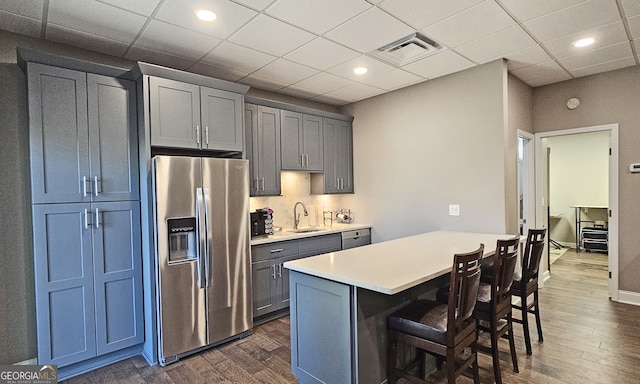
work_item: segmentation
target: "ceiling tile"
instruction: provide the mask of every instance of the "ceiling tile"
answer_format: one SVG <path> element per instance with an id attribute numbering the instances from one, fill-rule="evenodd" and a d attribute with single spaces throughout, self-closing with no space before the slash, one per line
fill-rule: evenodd
<path id="1" fill-rule="evenodd" d="M 456 51 L 466 57 L 478 63 L 483 63 L 495 58 L 500 57 L 506 54 L 530 47 L 537 44 L 520 26 L 516 25 L 492 34 L 470 43 L 464 44 L 456 48 Z"/>
<path id="2" fill-rule="evenodd" d="M 393 66 L 388 65 L 370 57 L 362 55 L 330 69 L 327 72 L 355 81 L 361 81 L 366 78 L 376 77 L 383 73 L 393 70 Z M 368 70 L 366 74 L 362 75 L 357 75 L 352 72 L 357 67 L 366 67 Z"/>
<path id="3" fill-rule="evenodd" d="M 331 97 L 335 97 L 352 101 L 365 99 L 379 94 L 384 93 L 384 90 L 370 86 L 365 84 L 356 83 L 351 85 L 350 85 L 328 93 L 326 95 Z"/>
<path id="4" fill-rule="evenodd" d="M 46 39 L 57 42 L 97 52 L 114 56 L 122 57 L 130 46 L 124 43 L 104 38 L 103 37 L 69 29 L 51 24 L 46 28 Z"/>
<path id="5" fill-rule="evenodd" d="M 405 24 L 376 7 L 375 7 L 339 26 L 325 35 L 328 38 L 360 52 L 365 53 L 383 46 L 416 32 L 414 29 Z"/>
<path id="6" fill-rule="evenodd" d="M 248 48 L 224 41 L 200 61 L 204 63 L 238 71 L 247 74 L 252 72 L 277 59 L 277 57 L 273 56 Z"/>
<path id="7" fill-rule="evenodd" d="M 506 58 L 509 71 L 512 71 L 521 68 L 550 61 L 551 57 L 538 45 L 535 45 L 524 49 L 504 55 L 504 58 Z"/>
<path id="8" fill-rule="evenodd" d="M 396 69 L 391 71 L 380 74 L 380 75 L 362 80 L 361 82 L 372 86 L 390 91 L 427 80 L 423 78 L 400 69 Z"/>
<path id="9" fill-rule="evenodd" d="M 582 68 L 575 69 L 570 71 L 574 77 L 581 77 L 596 74 L 619 69 L 634 66 L 636 63 L 634 57 L 628 57 L 624 58 Z"/>
<path id="10" fill-rule="evenodd" d="M 315 92 L 318 94 L 322 94 L 353 84 L 353 81 L 325 72 L 321 72 L 295 84 L 295 86 L 311 91 Z"/>
<path id="11" fill-rule="evenodd" d="M 66 0 L 62 1 L 53 1 L 49 2 L 48 23 L 54 24 L 80 31 L 127 43 L 131 43 L 146 22 L 147 18 L 115 7 L 92 0 Z"/>
<path id="12" fill-rule="evenodd" d="M 39 38 L 41 34 L 42 22 L 39 20 L 8 12 L 0 11 L 0 29 L 15 33 Z"/>
<path id="13" fill-rule="evenodd" d="M 567 69 L 571 71 L 575 69 L 596 65 L 615 60 L 633 57 L 633 53 L 629 42 L 625 42 L 590 51 L 584 53 L 559 59 L 560 63 Z"/>
<path id="14" fill-rule="evenodd" d="M 525 82 L 532 87 L 537 87 L 541 86 L 555 83 L 572 79 L 570 75 L 565 72 L 557 72 L 559 73 L 549 74 L 541 77 L 530 79 Z"/>
<path id="15" fill-rule="evenodd" d="M 506 28 L 515 24 L 515 22 L 498 4 L 493 1 L 485 2 L 465 10 L 431 26 L 422 30 L 437 41 L 451 47 L 456 47 L 465 43 L 478 39 Z"/>
<path id="16" fill-rule="evenodd" d="M 633 39 L 635 39 L 640 38 L 640 16 L 634 16 L 636 17 L 629 18 L 628 21 L 629 28 Z"/>
<path id="17" fill-rule="evenodd" d="M 268 79 L 288 84 L 293 84 L 301 80 L 309 77 L 319 72 L 318 71 L 309 67 L 283 59 L 277 59 L 277 60 L 261 68 L 253 74 Z"/>
<path id="18" fill-rule="evenodd" d="M 188 68 L 188 71 L 203 75 L 220 79 L 234 82 L 242 78 L 247 75 L 247 73 L 233 70 L 233 69 L 224 68 L 212 65 L 201 63 L 197 63 L 192 66 Z"/>
<path id="19" fill-rule="evenodd" d="M 475 64 L 456 53 L 450 50 L 448 50 L 443 52 L 404 66 L 403 69 L 410 72 L 428 79 L 430 79 L 442 76 L 464 69 L 469 68 Z"/>
<path id="20" fill-rule="evenodd" d="M 241 4 L 258 11 L 262 11 L 265 9 L 276 0 L 234 0 L 234 2 Z"/>
<path id="21" fill-rule="evenodd" d="M 620 20 L 620 15 L 614 1 L 612 0 L 590 0 L 532 20 L 525 22 L 524 26 L 537 37 L 539 41 L 545 42 L 565 36 L 600 27 Z"/>
<path id="22" fill-rule="evenodd" d="M 621 0 L 622 6 L 626 17 L 637 16 L 635 15 L 640 15 L 640 1 L 636 0 Z"/>
<path id="23" fill-rule="evenodd" d="M 533 0 L 535 1 L 527 0 L 501 0 L 501 3 L 521 22 L 533 19 L 559 10 L 587 1 L 588 0 Z"/>
<path id="24" fill-rule="evenodd" d="M 198 60 L 222 41 L 213 37 L 179 27 L 156 20 L 152 20 L 147 26 L 137 40 L 135 45 L 177 56 L 183 57 L 194 60 Z"/>
<path id="25" fill-rule="evenodd" d="M 249 23 L 228 39 L 229 41 L 267 53 L 273 55 L 280 57 L 308 42 L 313 39 L 315 35 L 277 20 L 265 15 L 260 15 Z"/>
<path id="26" fill-rule="evenodd" d="M 286 55 L 285 58 L 289 60 L 315 68 L 321 70 L 325 70 L 335 66 L 360 55 L 359 53 L 323 38 L 317 38 Z"/>
<path id="27" fill-rule="evenodd" d="M 163 4 L 158 12 L 155 16 L 156 19 L 188 29 L 210 35 L 222 39 L 226 38 L 254 17 L 257 12 L 240 5 L 231 2 L 227 0 L 166 0 Z M 214 21 L 210 22 L 199 20 L 196 16 L 196 12 L 201 9 L 207 9 L 215 12 L 217 17 Z"/>
<path id="28" fill-rule="evenodd" d="M 454 1 L 448 0 L 432 0 L 428 1 L 422 0 L 386 0 L 379 6 L 386 10 L 403 21 L 417 29 L 422 29 L 475 5 L 485 0 L 458 0 Z"/>
<path id="29" fill-rule="evenodd" d="M 561 58 L 582 53 L 586 51 L 599 49 L 606 46 L 615 44 L 629 40 L 628 39 L 623 23 L 619 21 L 601 27 L 587 30 L 579 33 L 566 36 L 543 43 L 543 44 L 549 51 L 553 55 L 557 58 Z M 577 40 L 589 37 L 595 38 L 595 43 L 591 46 L 580 48 L 575 47 L 572 43 Z"/>
<path id="30" fill-rule="evenodd" d="M 255 75 L 250 75 L 237 81 L 242 84 L 248 85 L 262 90 L 271 91 L 276 91 L 283 88 L 289 84 L 268 79 Z"/>
<path id="31" fill-rule="evenodd" d="M 272 16 L 301 28 L 317 34 L 322 34 L 355 16 L 372 6 L 364 0 L 324 0 L 320 1 L 314 0 L 280 0 L 267 9 L 266 13 Z"/>
<path id="32" fill-rule="evenodd" d="M 543 77 L 562 76 L 567 72 L 554 61 L 549 61 L 547 62 L 530 66 L 511 71 L 511 73 L 520 79 L 526 82 L 529 80 L 535 79 Z"/>
<path id="33" fill-rule="evenodd" d="M 194 61 L 164 53 L 165 52 L 160 52 L 134 45 L 129 50 L 125 55 L 125 58 L 137 61 L 141 61 L 176 69 L 184 70 L 194 64 Z"/>
<path id="34" fill-rule="evenodd" d="M 133 1 L 131 0 L 99 0 L 99 1 L 130 11 L 146 16 L 150 16 L 155 10 L 161 0 L 137 0 Z"/>
<path id="35" fill-rule="evenodd" d="M 34 19 L 42 20 L 44 3 L 44 0 L 31 0 L 27 1 L 23 0 L 2 0 L 0 3 L 0 11 L 5 11 L 14 14 Z M 3 24 L 1 29 L 5 29 Z"/>

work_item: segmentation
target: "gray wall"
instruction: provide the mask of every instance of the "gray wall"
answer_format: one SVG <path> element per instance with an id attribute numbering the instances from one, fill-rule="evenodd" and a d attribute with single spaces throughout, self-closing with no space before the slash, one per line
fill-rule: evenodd
<path id="1" fill-rule="evenodd" d="M 640 292 L 640 281 L 637 277 L 640 273 L 640 237 L 637 232 L 640 227 L 640 207 L 638 195 L 640 190 L 640 174 L 631 174 L 628 167 L 630 163 L 640 162 L 640 75 L 640 67 L 636 66 L 611 72 L 567 81 L 534 89 L 534 132 L 542 132 L 599 125 L 619 122 L 619 281 L 619 290 Z M 572 97 L 578 97 L 582 103 L 576 110 L 567 110 L 566 101 Z"/>
<path id="2" fill-rule="evenodd" d="M 354 158 L 355 194 L 343 200 L 346 206 L 355 210 L 359 222 L 372 223 L 374 230 L 374 241 L 382 241 L 438 229 L 501 233 L 506 231 L 506 211 L 505 199 L 509 199 L 507 205 L 517 206 L 516 180 L 505 181 L 506 72 L 504 62 L 500 60 L 359 102 L 343 108 L 343 112 L 354 116 Z M 448 215 L 448 204 L 459 204 L 461 213 L 458 217 Z M 512 188 L 507 198 L 504 192 Z"/>

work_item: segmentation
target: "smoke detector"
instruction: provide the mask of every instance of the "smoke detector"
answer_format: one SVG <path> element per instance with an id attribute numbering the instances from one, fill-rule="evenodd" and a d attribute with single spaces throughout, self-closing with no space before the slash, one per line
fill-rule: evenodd
<path id="1" fill-rule="evenodd" d="M 436 53 L 442 49 L 441 45 L 419 33 L 414 33 L 410 35 L 368 53 L 396 66 L 402 66 L 426 57 Z"/>

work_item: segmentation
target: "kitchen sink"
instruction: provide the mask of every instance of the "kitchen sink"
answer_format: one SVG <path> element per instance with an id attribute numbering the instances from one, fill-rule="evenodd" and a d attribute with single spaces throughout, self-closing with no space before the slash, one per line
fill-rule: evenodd
<path id="1" fill-rule="evenodd" d="M 288 230 L 288 232 L 297 233 L 305 233 L 321 231 L 323 230 L 319 228 L 302 228 L 300 229 L 296 229 Z"/>

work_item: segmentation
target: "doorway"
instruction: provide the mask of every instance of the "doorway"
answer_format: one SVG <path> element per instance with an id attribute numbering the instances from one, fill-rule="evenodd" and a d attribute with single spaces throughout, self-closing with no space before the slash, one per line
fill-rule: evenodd
<path id="1" fill-rule="evenodd" d="M 608 200 L 604 213 L 608 228 L 608 246 L 607 261 L 609 272 L 608 290 L 610 298 L 614 301 L 618 301 L 618 196 L 618 124 L 605 125 L 572 129 L 539 133 L 535 134 L 536 172 L 536 223 L 538 227 L 547 227 L 549 211 L 560 212 L 567 203 L 561 202 L 562 207 L 550 200 L 548 192 L 550 186 L 547 172 L 548 148 L 546 141 L 565 138 L 570 140 L 573 135 L 601 132 L 608 136 L 608 182 L 604 187 L 608 196 Z M 549 277 L 549 261 L 545 260 L 542 267 L 545 277 Z M 583 201 L 576 201 L 570 209 L 577 210 L 575 206 L 586 205 L 599 205 Z M 569 220 L 575 220 L 575 215 L 568 211 Z M 551 236 L 550 227 L 546 236 Z"/>

